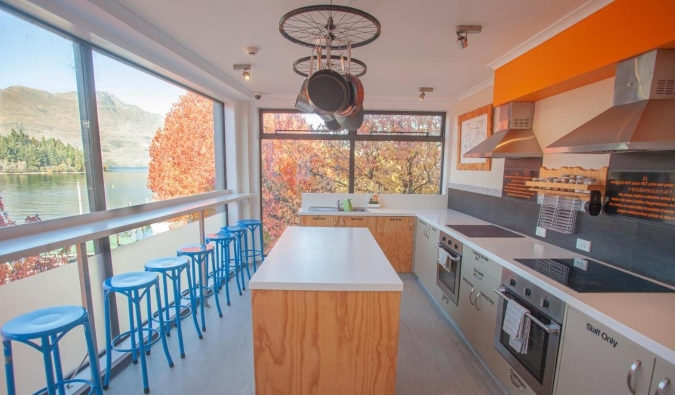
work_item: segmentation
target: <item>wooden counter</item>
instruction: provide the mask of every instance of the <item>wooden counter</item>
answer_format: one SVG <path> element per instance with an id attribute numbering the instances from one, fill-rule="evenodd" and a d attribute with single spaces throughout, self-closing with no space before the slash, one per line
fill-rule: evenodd
<path id="1" fill-rule="evenodd" d="M 263 264 L 251 280 L 253 335 L 256 394 L 394 394 L 398 346 L 400 298 L 403 285 L 368 230 L 360 228 L 332 228 L 290 227 L 283 234 Z"/>

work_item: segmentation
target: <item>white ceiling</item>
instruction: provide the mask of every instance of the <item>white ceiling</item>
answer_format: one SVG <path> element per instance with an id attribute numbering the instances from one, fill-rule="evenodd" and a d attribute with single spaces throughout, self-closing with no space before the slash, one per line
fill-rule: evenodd
<path id="1" fill-rule="evenodd" d="M 362 79 L 367 97 L 416 97 L 420 86 L 435 88 L 428 98 L 451 101 L 459 95 L 491 78 L 494 71 L 487 65 L 585 4 L 587 0 L 342 0 L 334 3 L 357 8 L 372 14 L 382 23 L 382 34 L 374 43 L 353 50 L 353 56 L 367 63 L 368 72 Z M 300 57 L 309 56 L 309 49 L 292 43 L 281 36 L 278 29 L 279 20 L 287 12 L 299 7 L 323 3 L 309 0 L 112 0 L 208 64 L 240 83 L 251 92 L 259 91 L 267 95 L 296 95 L 303 78 L 292 72 L 292 63 Z M 456 44 L 455 26 L 461 24 L 483 25 L 483 33 L 469 36 L 469 47 L 461 51 Z M 252 63 L 251 80 L 244 83 L 240 71 L 231 70 L 234 63 Z M 244 48 L 251 45 L 259 47 L 261 51 L 253 57 L 245 53 Z"/>
<path id="2" fill-rule="evenodd" d="M 98 39 L 122 37 L 122 54 L 143 64 L 145 58 L 151 62 L 158 61 L 159 68 L 171 65 L 168 75 L 187 75 L 182 71 L 192 67 L 201 70 L 207 85 L 219 86 L 220 96 L 235 98 L 251 98 L 254 91 L 262 92 L 267 97 L 295 97 L 303 79 L 292 71 L 293 61 L 310 54 L 309 49 L 290 42 L 279 34 L 279 21 L 284 14 L 299 7 L 329 3 L 310 0 L 80 0 L 73 3 L 65 0 L 8 0 L 30 12 L 105 47 Z M 435 92 L 427 94 L 427 101 L 450 104 L 459 96 L 481 84 L 486 85 L 494 74 L 490 64 L 519 46 L 526 49 L 608 3 L 613 0 L 334 0 L 334 4 L 345 5 L 363 10 L 375 16 L 382 25 L 382 34 L 374 43 L 353 50 L 353 56 L 368 64 L 368 73 L 361 78 L 366 92 L 366 103 L 374 98 L 403 102 L 416 99 L 419 87 L 433 87 Z M 469 35 L 469 47 L 461 51 L 456 45 L 455 25 L 482 25 L 483 33 Z M 251 63 L 251 81 L 244 81 L 240 71 L 232 71 L 232 64 Z M 142 48 L 148 48 L 148 44 L 160 49 L 157 56 L 144 56 Z M 251 45 L 259 47 L 261 51 L 254 57 L 245 53 L 244 48 Z M 38 10 L 50 9 L 51 15 Z"/>

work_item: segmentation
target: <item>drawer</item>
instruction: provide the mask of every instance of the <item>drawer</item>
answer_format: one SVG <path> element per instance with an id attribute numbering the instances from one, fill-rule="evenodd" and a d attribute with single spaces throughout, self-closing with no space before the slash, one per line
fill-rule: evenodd
<path id="1" fill-rule="evenodd" d="M 490 259 L 480 252 L 473 249 L 464 249 L 463 263 L 465 260 L 471 262 L 479 272 L 490 277 L 494 280 L 501 282 L 502 272 L 502 266 L 495 262 Z"/>
<path id="2" fill-rule="evenodd" d="M 492 368 L 495 375 L 498 379 L 511 395 L 536 395 L 536 394 L 523 379 L 509 364 L 495 348 L 493 354 Z"/>

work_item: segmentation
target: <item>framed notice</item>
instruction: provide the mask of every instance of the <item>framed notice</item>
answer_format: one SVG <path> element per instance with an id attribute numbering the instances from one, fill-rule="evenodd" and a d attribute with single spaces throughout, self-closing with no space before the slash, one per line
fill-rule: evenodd
<path id="1" fill-rule="evenodd" d="M 671 225 L 675 225 L 675 172 L 651 172 L 629 171 L 610 171 L 608 176 L 607 193 L 609 200 L 604 207 L 608 214 Z"/>
<path id="2" fill-rule="evenodd" d="M 464 154 L 489 137 L 492 133 L 492 106 L 491 104 L 458 116 L 458 149 L 457 170 L 476 170 L 489 171 L 491 168 L 491 158 L 464 158 Z"/>

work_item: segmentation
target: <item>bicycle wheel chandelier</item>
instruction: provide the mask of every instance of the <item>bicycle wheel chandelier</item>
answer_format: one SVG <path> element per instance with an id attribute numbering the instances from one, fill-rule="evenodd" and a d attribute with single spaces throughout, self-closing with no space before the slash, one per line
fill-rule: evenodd
<path id="1" fill-rule="evenodd" d="M 294 43 L 312 48 L 312 56 L 299 59 L 293 64 L 293 70 L 298 74 L 305 77 L 296 101 L 296 108 L 307 113 L 316 113 L 323 119 L 327 129 L 332 130 L 346 129 L 355 131 L 363 122 L 363 109 L 364 89 L 358 77 L 363 76 L 367 69 L 366 64 L 351 57 L 351 49 L 364 46 L 376 40 L 381 34 L 381 23 L 370 14 L 354 8 L 329 4 L 302 7 L 289 12 L 282 17 L 279 24 L 279 30 L 282 36 Z M 339 55 L 332 55 L 330 51 L 339 51 Z M 345 58 L 343 51 L 347 53 Z"/>

